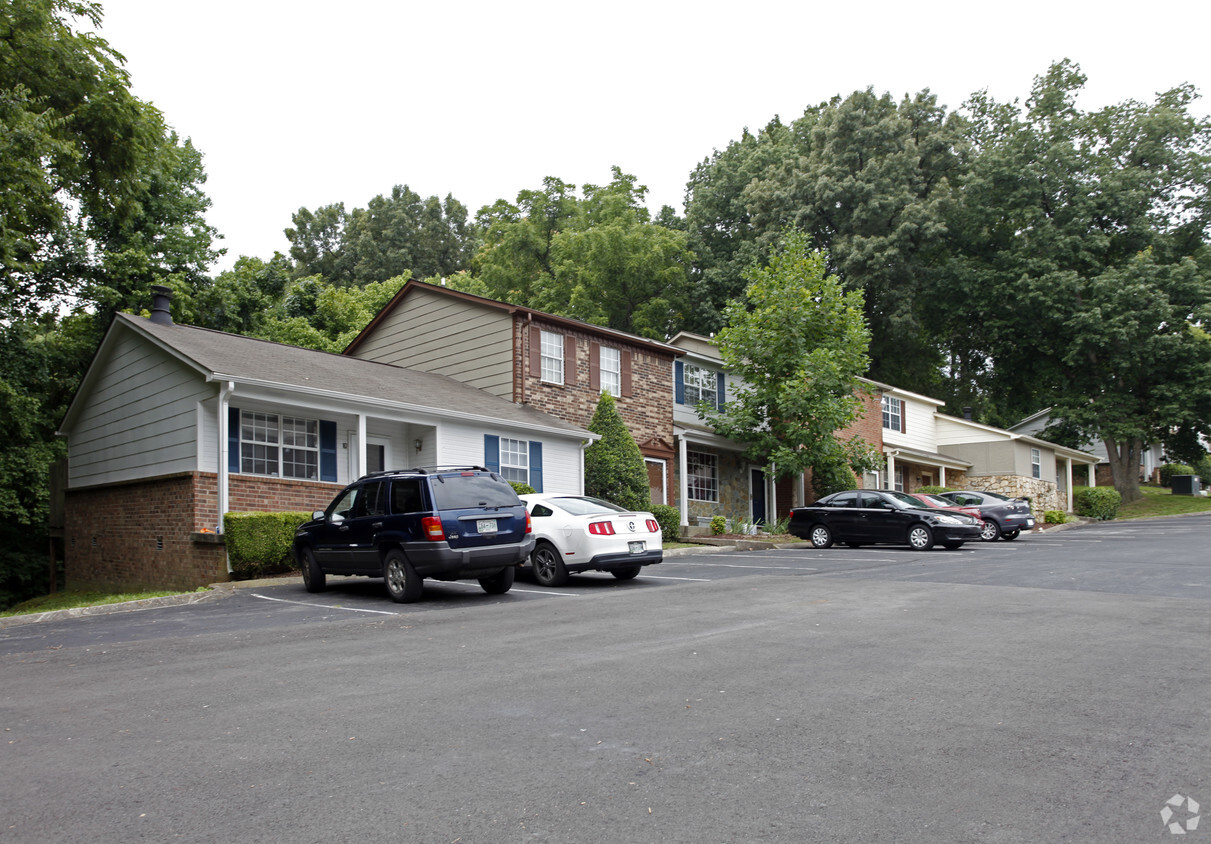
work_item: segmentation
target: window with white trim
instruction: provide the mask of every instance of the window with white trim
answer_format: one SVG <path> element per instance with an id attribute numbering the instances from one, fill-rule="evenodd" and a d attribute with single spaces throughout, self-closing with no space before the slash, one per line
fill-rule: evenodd
<path id="1" fill-rule="evenodd" d="M 897 432 L 903 430 L 903 404 L 901 399 L 884 395 L 882 398 L 882 425 L 884 429 L 892 430 Z"/>
<path id="2" fill-rule="evenodd" d="M 541 330 L 541 381 L 562 384 L 564 380 L 564 336 L 557 333 Z"/>
<path id="3" fill-rule="evenodd" d="M 1032 478 L 1041 479 L 1041 451 L 1036 448 L 1031 448 L 1031 456 Z"/>
<path id="4" fill-rule="evenodd" d="M 619 349 L 606 346 L 601 346 L 600 351 L 600 386 L 602 392 L 608 392 L 615 397 L 621 396 L 621 353 Z"/>
<path id="5" fill-rule="evenodd" d="M 308 480 L 319 480 L 319 440 L 318 421 L 275 414 L 240 411 L 240 473 Z"/>
<path id="6" fill-rule="evenodd" d="M 688 497 L 692 500 L 718 502 L 718 460 L 717 455 L 707 453 L 687 452 L 687 475 Z"/>
<path id="7" fill-rule="evenodd" d="M 718 397 L 717 393 L 718 383 L 717 372 L 687 363 L 684 368 L 684 395 L 686 404 L 695 406 L 705 402 L 713 408 L 718 406 Z"/>
<path id="8" fill-rule="evenodd" d="M 501 437 L 499 441 L 500 475 L 507 480 L 529 485 L 529 445 L 528 441 L 512 439 Z"/>

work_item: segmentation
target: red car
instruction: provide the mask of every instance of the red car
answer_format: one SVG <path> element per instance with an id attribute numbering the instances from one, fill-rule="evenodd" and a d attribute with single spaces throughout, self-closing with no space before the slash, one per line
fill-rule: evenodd
<path id="1" fill-rule="evenodd" d="M 926 507 L 949 510 L 963 513 L 981 521 L 981 527 L 983 531 L 983 523 L 980 509 L 976 507 L 958 505 L 954 502 L 936 495 L 921 493 L 908 493 L 914 498 L 919 499 Z"/>

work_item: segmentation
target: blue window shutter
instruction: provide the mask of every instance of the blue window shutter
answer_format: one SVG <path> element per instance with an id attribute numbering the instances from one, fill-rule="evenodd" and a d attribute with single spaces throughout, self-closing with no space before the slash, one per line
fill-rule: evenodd
<path id="1" fill-rule="evenodd" d="M 324 482 L 337 482 L 337 427 L 335 421 L 327 421 L 321 420 L 319 424 L 320 436 L 320 480 Z"/>
<path id="2" fill-rule="evenodd" d="M 726 381 L 724 372 L 716 372 L 717 382 L 717 410 L 723 411 L 726 398 Z"/>
<path id="3" fill-rule="evenodd" d="M 529 485 L 537 492 L 543 492 L 542 446 L 542 443 L 538 441 L 530 441 L 529 445 L 530 479 Z"/>
<path id="4" fill-rule="evenodd" d="M 227 469 L 229 473 L 238 473 L 240 469 L 240 412 L 238 408 L 229 405 L 228 410 L 228 464 Z"/>
<path id="5" fill-rule="evenodd" d="M 500 472 L 499 437 L 494 435 L 486 434 L 484 438 L 485 467 L 489 470 L 495 472 Z"/>
<path id="6" fill-rule="evenodd" d="M 684 363 L 678 359 L 675 363 L 675 402 L 678 404 L 685 404 L 684 374 Z"/>

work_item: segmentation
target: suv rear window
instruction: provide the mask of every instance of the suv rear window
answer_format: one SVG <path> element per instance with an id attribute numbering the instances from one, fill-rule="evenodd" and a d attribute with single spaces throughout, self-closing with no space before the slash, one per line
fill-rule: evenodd
<path id="1" fill-rule="evenodd" d="M 513 488 L 504 480 L 491 475 L 477 474 L 436 475 L 431 487 L 435 497 L 437 510 L 448 510 L 520 505 L 521 502 Z"/>

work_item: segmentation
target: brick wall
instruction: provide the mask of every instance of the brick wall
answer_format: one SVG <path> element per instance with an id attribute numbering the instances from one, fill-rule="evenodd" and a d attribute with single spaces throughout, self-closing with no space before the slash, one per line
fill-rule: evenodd
<path id="1" fill-rule="evenodd" d="M 514 321 L 514 402 L 528 404 L 546 413 L 587 429 L 597 408 L 601 392 L 591 388 L 590 344 L 594 342 L 631 352 L 631 396 L 615 396 L 618 411 L 645 456 L 664 458 L 667 462 L 669 490 L 675 489 L 672 469 L 673 417 L 673 355 L 661 353 L 640 345 L 632 345 L 573 329 L 563 324 L 544 325 L 538 318 L 529 323 L 519 317 Z M 539 342 L 535 327 L 575 338 L 575 384 L 554 384 L 541 381 L 541 371 L 530 372 L 531 340 Z M 564 367 L 573 365 L 565 355 Z"/>
<path id="2" fill-rule="evenodd" d="M 65 568 L 69 588 L 129 588 L 192 589 L 229 579 L 224 545 L 194 539 L 195 534 L 218 527 L 217 476 L 213 473 L 190 473 L 137 482 L 67 492 L 65 522 Z M 334 484 L 232 475 L 230 479 L 230 509 L 234 512 L 310 511 L 325 508 L 341 487 Z"/>
<path id="3" fill-rule="evenodd" d="M 858 435 L 880 453 L 883 449 L 882 404 L 882 391 L 872 387 L 870 392 L 859 390 L 855 394 L 861 404 L 860 416 L 848 426 L 835 432 L 840 441 L 846 441 Z M 812 487 L 812 475 L 810 469 L 804 475 L 804 492 L 807 502 L 794 502 L 795 507 L 804 503 L 813 503 L 817 497 Z M 855 476 L 854 487 L 862 486 L 862 478 Z M 781 496 L 779 496 L 779 509 L 783 509 Z"/>

